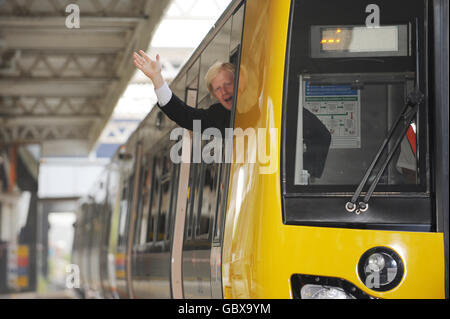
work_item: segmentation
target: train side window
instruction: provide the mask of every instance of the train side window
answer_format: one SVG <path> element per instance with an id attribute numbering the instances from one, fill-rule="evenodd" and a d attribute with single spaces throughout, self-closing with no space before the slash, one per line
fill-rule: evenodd
<path id="1" fill-rule="evenodd" d="M 2 225 L 2 202 L 0 202 L 0 243 L 2 240 L 2 228 L 3 230 Z M 0 249 L 2 249 L 1 246 Z M 0 188 L 1 190 L 1 186 Z"/>
<path id="2" fill-rule="evenodd" d="M 197 181 L 193 193 L 192 223 L 195 230 L 195 238 L 207 238 L 214 219 L 217 206 L 218 175 L 219 175 L 220 164 L 214 163 L 207 163 L 203 162 L 200 164 L 192 164 L 197 166 L 195 176 L 197 176 Z M 206 108 L 213 103 L 211 96 L 209 95 L 202 99 L 199 104 L 199 108 Z M 201 149 L 203 150 L 210 141 L 208 140 L 202 140 L 202 144 Z M 211 149 L 210 156 L 214 158 L 214 149 Z"/>
<path id="3" fill-rule="evenodd" d="M 128 197 L 128 185 L 124 182 L 121 195 L 120 204 L 119 224 L 118 241 L 118 246 L 120 246 L 124 244 L 125 240 L 126 229 L 127 219 Z"/>
<path id="4" fill-rule="evenodd" d="M 142 195 L 143 204 L 142 205 L 142 213 L 141 220 L 142 220 L 140 228 L 140 236 L 139 243 L 142 244 L 146 242 L 146 238 L 147 234 L 149 219 L 150 202 L 151 190 L 152 172 L 151 167 L 153 166 L 148 165 L 146 172 L 145 178 Z"/>
<path id="5" fill-rule="evenodd" d="M 153 168 L 151 188 L 150 206 L 149 207 L 147 229 L 147 242 L 152 242 L 156 239 L 155 232 L 156 225 L 160 202 L 161 184 L 160 180 L 161 174 L 161 168 L 160 159 L 157 155 L 153 159 Z"/>
<path id="6" fill-rule="evenodd" d="M 196 190 L 197 176 L 199 172 L 200 166 L 198 163 L 193 163 L 191 156 L 191 164 L 189 176 L 188 191 L 188 195 L 186 201 L 186 215 L 185 230 L 184 234 L 186 239 L 191 239 L 193 235 L 194 211 L 195 196 Z"/>
<path id="7" fill-rule="evenodd" d="M 244 5 L 242 5 L 237 12 L 233 15 L 232 20 L 231 32 L 230 47 L 230 51 L 229 49 L 230 54 L 233 54 L 237 49 L 241 42 L 242 34 L 244 19 Z M 230 62 L 234 63 L 233 62 L 232 59 Z"/>
<path id="8" fill-rule="evenodd" d="M 105 244 L 106 246 L 109 241 L 110 236 L 111 232 L 111 226 L 112 212 L 113 214 L 112 208 L 109 203 L 109 200 L 105 201 L 105 212 L 103 220 L 104 233 L 103 234 L 103 241 Z"/>
<path id="9" fill-rule="evenodd" d="M 193 199 L 195 192 L 195 178 L 197 170 L 197 164 L 193 162 L 191 154 L 191 166 L 189 175 L 188 192 L 188 196 L 186 204 L 186 214 L 185 231 L 184 233 L 186 238 L 191 238 L 192 234 L 193 210 Z M 198 91 L 198 84 L 199 80 L 198 75 L 200 64 L 200 58 L 188 72 L 187 79 L 189 79 L 188 85 L 185 91 L 185 100 L 188 105 L 195 108 L 197 107 Z"/>
<path id="10" fill-rule="evenodd" d="M 219 198 L 220 172 L 221 165 L 217 162 L 212 164 L 203 164 L 201 179 L 201 183 L 199 189 L 199 200 L 198 202 L 196 236 L 201 237 L 207 236 L 209 234 L 211 226 L 215 216 Z"/>
<path id="11" fill-rule="evenodd" d="M 145 161 L 146 157 L 144 154 L 144 158 L 142 168 L 143 172 L 141 181 L 140 186 L 138 192 L 140 194 L 139 198 L 137 219 L 136 224 L 136 242 L 139 246 L 139 244 L 145 243 L 145 238 L 147 229 L 148 217 L 148 213 L 150 197 L 151 168 L 151 166 Z"/>
<path id="12" fill-rule="evenodd" d="M 166 228 L 168 212 L 169 207 L 170 203 L 170 181 L 165 181 L 162 183 L 161 192 L 161 207 L 158 218 L 158 236 L 156 240 L 161 241 L 166 239 Z"/>
<path id="13" fill-rule="evenodd" d="M 176 81 L 171 87 L 173 91 L 173 92 L 176 96 L 180 97 L 184 96 L 186 87 L 186 75 L 183 75 L 183 77 Z"/>
<path id="14" fill-rule="evenodd" d="M 171 187 L 170 206 L 167 226 L 166 229 L 167 239 L 171 240 L 170 239 L 170 236 L 171 232 L 170 227 L 174 224 L 175 220 L 174 220 L 176 213 L 176 207 L 178 191 L 178 185 L 180 168 L 180 164 L 173 164 L 172 166 L 171 179 Z"/>
<path id="15" fill-rule="evenodd" d="M 161 179 L 161 201 L 158 219 L 158 235 L 157 240 L 159 241 L 167 239 L 167 227 L 170 204 L 171 193 L 170 192 L 171 188 L 170 187 L 172 167 L 172 163 L 169 156 L 164 156 L 162 163 L 163 167 Z"/>
<path id="16" fill-rule="evenodd" d="M 197 89 L 198 87 L 198 79 L 200 68 L 200 59 L 197 59 L 187 72 L 186 76 L 186 80 L 187 86 L 189 89 Z"/>
<path id="17" fill-rule="evenodd" d="M 184 92 L 186 104 L 194 108 L 196 108 L 197 104 L 198 88 L 198 78 L 200 63 L 200 59 L 197 59 L 197 60 L 194 64 L 187 72 L 186 77 L 186 81 L 187 85 Z"/>
<path id="18" fill-rule="evenodd" d="M 145 183 L 146 177 L 148 173 L 148 168 L 146 168 L 145 161 L 145 156 L 143 156 L 138 179 L 139 177 L 138 189 L 137 191 L 140 196 L 138 196 L 137 210 L 136 219 L 136 224 L 135 233 L 134 244 L 140 244 L 139 240 L 141 234 L 140 234 L 142 223 L 143 208 L 144 202 Z"/>
<path id="19" fill-rule="evenodd" d="M 127 211 L 130 212 L 131 212 L 131 207 L 133 198 L 133 194 L 134 184 L 135 173 L 133 172 L 134 173 L 130 175 L 127 182 L 128 182 L 128 186 L 127 187 L 128 191 L 127 198 L 128 203 L 127 204 Z"/>
<path id="20" fill-rule="evenodd" d="M 189 88 L 186 91 L 186 104 L 192 107 L 196 107 L 197 97 L 197 89 Z"/>
<path id="21" fill-rule="evenodd" d="M 231 26 L 231 18 L 224 25 L 212 41 L 208 45 L 202 53 L 201 56 L 200 72 L 199 81 L 199 93 L 198 100 L 200 101 L 204 98 L 209 95 L 205 80 L 205 76 L 210 67 L 215 63 L 219 61 L 227 62 L 229 58 Z"/>
<path id="22" fill-rule="evenodd" d="M 203 196 L 203 187 L 205 175 L 205 169 L 206 165 L 203 163 L 201 164 L 197 164 L 199 172 L 197 175 L 197 179 L 196 186 L 194 194 L 193 202 L 193 213 L 192 211 L 193 219 L 193 230 L 195 238 L 199 238 L 200 233 L 201 219 Z M 205 144 L 205 141 L 202 141 L 202 149 Z"/>

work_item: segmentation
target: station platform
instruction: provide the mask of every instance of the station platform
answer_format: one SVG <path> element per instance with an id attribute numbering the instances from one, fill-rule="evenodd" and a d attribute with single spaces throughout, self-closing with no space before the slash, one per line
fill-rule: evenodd
<path id="1" fill-rule="evenodd" d="M 74 292 L 76 291 L 69 289 L 65 289 L 67 290 L 61 290 L 42 293 L 33 292 L 21 293 L 17 293 L 2 295 L 0 295 L 0 299 L 79 299 L 79 296 Z"/>

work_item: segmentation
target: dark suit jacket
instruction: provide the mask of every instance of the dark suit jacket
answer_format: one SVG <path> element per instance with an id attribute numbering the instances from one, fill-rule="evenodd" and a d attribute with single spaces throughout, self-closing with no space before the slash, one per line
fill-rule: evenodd
<path id="1" fill-rule="evenodd" d="M 219 103 L 213 104 L 207 109 L 196 109 L 188 106 L 173 93 L 170 101 L 164 106 L 160 108 L 166 115 L 180 126 L 189 130 L 193 130 L 193 120 L 201 120 L 201 131 L 211 127 L 218 128 L 221 132 L 223 137 L 225 137 L 225 128 L 230 126 L 230 122 L 231 112 L 224 107 Z M 318 118 L 305 108 L 303 108 L 303 137 L 306 150 L 304 153 L 304 169 L 308 170 L 311 176 L 320 177 L 323 171 L 331 140 L 331 136 L 328 130 Z"/>
<path id="2" fill-rule="evenodd" d="M 189 130 L 193 131 L 193 120 L 201 120 L 201 129 L 202 133 L 206 129 L 211 127 L 218 128 L 224 137 L 225 135 L 225 128 L 230 126 L 230 122 L 231 112 L 224 107 L 219 103 L 213 104 L 207 109 L 196 109 L 187 105 L 174 94 L 173 93 L 170 101 L 164 106 L 160 108 L 166 115 L 180 126 Z"/>

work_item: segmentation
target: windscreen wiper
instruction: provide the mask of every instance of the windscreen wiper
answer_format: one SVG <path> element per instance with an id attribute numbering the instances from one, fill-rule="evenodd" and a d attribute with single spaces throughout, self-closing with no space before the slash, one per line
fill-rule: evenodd
<path id="1" fill-rule="evenodd" d="M 413 119 L 416 115 L 420 104 L 422 103 L 424 96 L 420 91 L 416 89 L 408 95 L 407 101 L 403 109 L 395 121 L 387 136 L 378 151 L 356 190 L 350 201 L 346 203 L 345 207 L 348 212 L 354 212 L 357 214 L 367 211 L 368 207 L 369 207 L 368 202 L 381 177 L 396 151 L 399 147 Z M 401 129 L 401 133 L 395 142 L 394 146 L 388 154 L 386 159 L 382 164 L 378 173 L 372 183 L 363 200 L 357 203 L 362 191 L 380 158 L 385 149 L 387 148 L 388 144 L 392 139 L 396 130 L 400 123 L 404 123 L 404 127 Z"/>

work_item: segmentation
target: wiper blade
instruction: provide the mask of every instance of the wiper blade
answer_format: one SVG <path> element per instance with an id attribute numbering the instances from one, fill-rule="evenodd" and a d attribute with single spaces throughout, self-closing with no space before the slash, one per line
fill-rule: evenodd
<path id="1" fill-rule="evenodd" d="M 424 96 L 419 90 L 415 90 L 409 94 L 407 100 L 403 109 L 395 121 L 387 136 L 383 142 L 361 181 L 350 201 L 346 203 L 345 207 L 348 212 L 354 212 L 357 214 L 367 211 L 368 207 L 369 207 L 368 202 L 380 179 L 395 153 L 399 147 L 407 131 L 412 120 L 417 113 L 420 104 L 422 103 Z M 392 149 L 388 154 L 386 160 L 383 162 L 379 171 L 372 183 L 363 200 L 363 201 L 357 203 L 363 189 L 372 173 L 382 154 L 385 150 L 392 139 L 397 128 L 402 121 L 406 125 L 402 128 L 400 136 L 396 140 Z"/>

